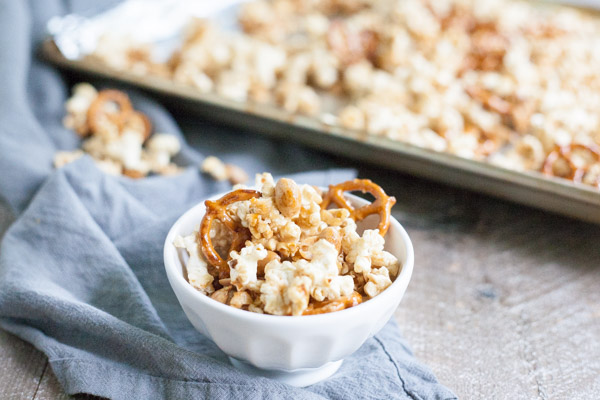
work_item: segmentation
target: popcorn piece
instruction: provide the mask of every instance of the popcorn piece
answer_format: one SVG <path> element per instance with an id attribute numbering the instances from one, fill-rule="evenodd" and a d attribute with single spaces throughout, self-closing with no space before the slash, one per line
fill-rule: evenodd
<path id="1" fill-rule="evenodd" d="M 251 295 L 246 291 L 238 291 L 233 294 L 233 295 L 230 301 L 229 305 L 236 308 L 241 309 L 242 307 L 251 305 L 253 301 Z"/>
<path id="2" fill-rule="evenodd" d="M 365 285 L 364 288 L 365 293 L 370 297 L 374 297 L 379 294 L 388 287 L 392 284 L 392 282 L 389 276 L 389 270 L 385 267 L 381 267 L 377 269 L 374 269 L 367 275 L 368 281 Z"/>
<path id="3" fill-rule="evenodd" d="M 210 297 L 215 300 L 224 304 L 228 304 L 230 300 L 233 295 L 232 288 L 232 286 L 226 286 L 211 294 Z"/>
<path id="4" fill-rule="evenodd" d="M 213 80 L 200 69 L 198 65 L 190 62 L 179 64 L 175 70 L 173 76 L 173 80 L 178 83 L 191 85 L 192 86 L 202 93 L 210 93 L 214 88 L 214 84 Z"/>
<path id="5" fill-rule="evenodd" d="M 383 249 L 383 239 L 379 234 L 377 230 L 368 230 L 363 233 L 363 237 L 355 240 L 352 245 L 347 254 L 346 259 L 347 262 L 354 265 L 354 271 L 359 273 L 368 274 L 371 270 L 371 262 L 370 255 L 373 247 Z"/>
<path id="6" fill-rule="evenodd" d="M 348 66 L 344 73 L 344 87 L 351 93 L 355 95 L 369 93 L 372 87 L 373 79 L 373 66 L 368 61 L 365 61 Z"/>
<path id="7" fill-rule="evenodd" d="M 225 167 L 229 182 L 233 185 L 243 184 L 243 183 L 247 182 L 249 178 L 246 172 L 241 168 L 235 165 L 231 164 L 226 164 Z"/>
<path id="8" fill-rule="evenodd" d="M 349 217 L 350 213 L 347 209 L 343 208 L 341 209 L 335 209 L 321 210 L 321 217 L 322 221 L 326 223 L 329 226 L 340 226 Z"/>
<path id="9" fill-rule="evenodd" d="M 257 174 L 255 177 L 255 185 L 263 195 L 263 197 L 272 197 L 275 192 L 275 183 L 273 178 L 270 173 L 264 173 L 262 174 Z"/>
<path id="10" fill-rule="evenodd" d="M 107 174 L 117 176 L 122 174 L 123 170 L 122 165 L 116 162 L 109 159 L 94 159 L 95 163 L 98 168 L 103 172 Z"/>
<path id="11" fill-rule="evenodd" d="M 293 180 L 282 178 L 277 183 L 275 189 L 275 203 L 278 209 L 285 217 L 292 218 L 299 214 L 301 206 L 301 197 L 300 190 Z"/>
<path id="12" fill-rule="evenodd" d="M 264 308 L 265 312 L 275 315 L 286 315 L 292 313 L 290 299 L 284 296 L 284 291 L 290 287 L 295 274 L 295 267 L 290 261 L 278 262 L 276 259 L 265 266 L 265 282 L 260 286 L 261 300 L 264 304 Z M 300 292 L 297 287 L 306 282 L 296 282 L 295 297 L 297 308 L 301 308 L 301 305 L 305 303 L 304 299 L 299 299 Z M 305 291 L 306 305 L 308 302 L 308 290 Z"/>
<path id="13" fill-rule="evenodd" d="M 89 133 L 89 127 L 87 123 L 87 112 L 91 104 L 97 97 L 98 93 L 94 87 L 87 83 L 79 83 L 73 87 L 73 96 L 66 101 L 65 106 L 67 113 L 63 121 L 63 125 L 67 128 L 76 131 L 79 135 L 84 136 Z"/>
<path id="14" fill-rule="evenodd" d="M 355 272 L 362 273 L 366 278 L 371 271 L 373 266 L 383 266 L 391 268 L 396 274 L 398 270 L 398 260 L 391 254 L 383 250 L 385 241 L 383 237 L 379 235 L 378 230 L 364 230 L 362 237 L 351 230 L 347 231 L 349 240 L 341 245 L 345 246 L 346 258 L 346 262 L 353 264 L 353 268 Z"/>
<path id="15" fill-rule="evenodd" d="M 302 260 L 297 261 L 297 271 L 310 278 L 312 282 L 311 289 L 311 295 L 315 300 L 320 301 L 327 299 L 334 299 L 351 294 L 354 288 L 354 282 L 350 276 L 338 276 L 338 272 L 337 260 L 338 252 L 333 244 L 324 239 L 319 239 L 310 249 L 313 259 L 309 262 Z"/>
<path id="16" fill-rule="evenodd" d="M 151 152 L 158 153 L 160 152 L 168 154 L 169 156 L 173 156 L 177 154 L 181 149 L 181 145 L 177 137 L 171 134 L 160 133 L 156 133 L 151 137 L 150 137 L 145 147 Z"/>
<path id="17" fill-rule="evenodd" d="M 300 113 L 310 115 L 316 114 L 320 108 L 320 101 L 319 97 L 314 90 L 310 86 L 288 82 L 287 82 L 280 85 L 276 90 L 276 98 L 278 103 L 287 111 L 294 113 Z"/>
<path id="18" fill-rule="evenodd" d="M 122 164 L 125 169 L 131 169 L 147 171 L 150 167 L 143 165 L 142 158 L 143 148 L 142 150 L 143 138 L 138 132 L 130 131 L 126 131 L 121 134 L 120 137 L 105 144 L 104 155 Z"/>
<path id="19" fill-rule="evenodd" d="M 212 285 L 214 280 L 213 276 L 209 274 L 206 261 L 202 257 L 199 252 L 199 247 L 196 241 L 196 233 L 185 237 L 179 236 L 176 237 L 173 243 L 175 247 L 185 249 L 190 257 L 185 264 L 187 269 L 188 280 L 193 287 L 205 294 L 209 294 L 215 291 Z"/>
<path id="20" fill-rule="evenodd" d="M 339 119 L 342 126 L 346 128 L 360 130 L 364 129 L 366 121 L 365 120 L 365 116 L 362 110 L 355 106 L 350 105 L 346 107 L 340 112 Z"/>
<path id="21" fill-rule="evenodd" d="M 147 141 L 146 146 L 147 152 L 142 157 L 149 163 L 151 171 L 165 175 L 173 174 L 179 172 L 177 166 L 171 163 L 171 158 L 179 152 L 181 146 L 177 137 L 170 134 L 155 134 Z"/>
<path id="22" fill-rule="evenodd" d="M 206 173 L 207 173 L 217 181 L 223 181 L 227 179 L 227 170 L 225 164 L 218 158 L 213 156 L 209 156 L 204 159 L 201 165 L 201 170 Z"/>
<path id="23" fill-rule="evenodd" d="M 257 313 L 262 314 L 264 314 L 264 312 L 261 306 L 253 305 L 255 304 L 250 304 L 248 307 L 248 311 Z"/>
<path id="24" fill-rule="evenodd" d="M 233 185 L 241 184 L 247 181 L 248 177 L 244 170 L 239 167 L 232 164 L 226 164 L 218 158 L 214 156 L 209 156 L 202 162 L 201 167 L 202 171 L 209 174 L 214 180 L 221 181 L 228 180 Z"/>
<path id="25" fill-rule="evenodd" d="M 286 302 L 291 303 L 291 315 L 302 315 L 302 313 L 308 306 L 310 285 L 311 283 L 309 278 L 305 276 L 295 276 L 292 280 L 285 293 Z"/>
<path id="26" fill-rule="evenodd" d="M 321 197 L 312 186 L 306 185 L 301 185 L 301 191 L 302 201 L 299 215 L 295 220 L 296 224 L 302 228 L 308 236 L 316 235 L 322 228 L 321 213 L 321 209 L 320 205 L 322 201 Z"/>
<path id="27" fill-rule="evenodd" d="M 60 151 L 55 154 L 53 163 L 55 168 L 60 168 L 67 164 L 68 164 L 80 158 L 84 155 L 84 152 L 80 150 L 76 150 L 72 151 Z"/>
<path id="28" fill-rule="evenodd" d="M 257 262 L 267 257 L 267 251 L 264 246 L 260 245 L 250 245 L 243 248 L 239 253 L 234 251 L 231 254 L 232 261 L 230 265 L 230 271 L 231 283 L 239 290 L 245 289 L 254 290 L 258 290 L 260 286 L 257 280 Z"/>
<path id="29" fill-rule="evenodd" d="M 220 95 L 228 99 L 240 102 L 246 101 L 248 97 L 248 93 L 250 89 L 250 81 L 247 75 L 241 72 L 235 71 L 224 71 L 218 75 L 216 86 L 216 92 Z"/>

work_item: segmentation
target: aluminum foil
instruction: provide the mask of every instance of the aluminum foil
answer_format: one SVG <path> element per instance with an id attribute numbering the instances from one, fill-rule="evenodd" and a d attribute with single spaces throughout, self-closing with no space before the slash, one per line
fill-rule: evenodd
<path id="1" fill-rule="evenodd" d="M 94 15 L 94 10 L 90 10 L 90 16 L 71 14 L 50 19 L 47 25 L 47 30 L 53 37 L 56 44 L 63 55 L 70 60 L 80 59 L 94 51 L 101 36 L 107 33 L 129 37 L 139 43 L 152 43 L 156 45 L 164 44 L 166 48 L 178 37 L 191 18 L 210 18 L 226 29 L 237 29 L 236 18 L 236 9 L 244 0 L 127 0 L 112 8 Z"/>
<path id="2" fill-rule="evenodd" d="M 99 13 L 89 10 L 90 16 L 71 14 L 50 19 L 47 25 L 47 29 L 63 55 L 70 60 L 77 60 L 93 52 L 100 37 L 108 32 L 112 34 L 129 37 L 140 43 L 151 43 L 157 46 L 157 59 L 167 57 L 167 53 L 175 47 L 177 38 L 192 17 L 212 19 L 224 29 L 238 30 L 236 19 L 236 10 L 239 4 L 248 0 L 126 0 L 113 8 Z M 546 0 L 551 3 L 558 3 L 593 9 L 600 9 L 600 0 Z"/>

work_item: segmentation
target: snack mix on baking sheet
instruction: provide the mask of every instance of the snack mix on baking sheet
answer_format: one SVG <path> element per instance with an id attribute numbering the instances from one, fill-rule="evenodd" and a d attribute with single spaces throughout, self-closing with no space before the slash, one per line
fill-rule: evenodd
<path id="1" fill-rule="evenodd" d="M 171 158 L 180 151 L 180 143 L 177 137 L 171 134 L 157 133 L 151 135 L 152 126 L 147 116 L 140 112 L 134 110 L 128 96 L 123 92 L 111 89 L 98 91 L 90 84 L 82 83 L 74 86 L 73 95 L 66 103 L 67 114 L 63 121 L 66 128 L 75 130 L 83 139 L 82 150 L 60 151 L 55 154 L 54 165 L 58 168 L 77 159 L 87 153 L 91 156 L 102 171 L 115 175 L 121 174 L 134 178 L 142 178 L 151 173 L 166 175 L 178 173 L 181 169 L 171 162 Z"/>
<path id="2" fill-rule="evenodd" d="M 272 175 L 265 173 L 256 176 L 256 186 L 260 190 L 237 189 L 214 201 L 206 201 L 206 214 L 194 232 L 188 236 L 177 236 L 173 245 L 185 250 L 187 279 L 193 287 L 215 300 L 239 309 L 276 315 L 307 315 L 331 312 L 351 307 L 377 295 L 391 285 L 401 267 L 397 257 L 384 250 L 385 238 L 390 222 L 390 213 L 396 198 L 387 196 L 381 188 L 369 180 L 354 180 L 331 186 L 326 194 L 311 185 L 298 185 L 292 179 L 280 178 L 275 185 Z M 372 204 L 354 209 L 342 194 L 348 191 L 359 191 L 371 193 L 376 198 Z M 375 229 L 367 229 L 360 236 L 355 223 L 372 214 L 379 214 L 379 226 Z"/>
<path id="3" fill-rule="evenodd" d="M 333 0 L 315 1 L 274 0 L 249 2 L 241 6 L 239 21 L 243 33 L 221 31 L 209 22 L 198 20 L 191 23 L 180 49 L 160 68 L 150 59 L 151 48 L 121 41 L 118 46 L 103 43 L 93 56 L 114 67 L 165 77 L 203 92 L 213 92 L 233 100 L 275 104 L 291 112 L 313 115 L 324 122 L 472 159 L 489 162 L 509 169 L 538 171 L 600 187 L 600 31 L 598 19 L 572 8 L 536 4 L 532 2 L 508 0 Z M 335 107 L 328 108 L 333 97 Z"/>

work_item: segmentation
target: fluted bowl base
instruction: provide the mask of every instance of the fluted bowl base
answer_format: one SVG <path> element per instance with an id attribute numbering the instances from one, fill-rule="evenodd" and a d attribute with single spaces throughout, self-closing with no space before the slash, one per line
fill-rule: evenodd
<path id="1" fill-rule="evenodd" d="M 306 387 L 326 379 L 335 374 L 342 364 L 343 360 L 331 362 L 317 368 L 304 368 L 291 371 L 273 370 L 260 369 L 246 362 L 229 357 L 232 365 L 239 370 L 251 375 L 264 377 L 298 387 Z"/>

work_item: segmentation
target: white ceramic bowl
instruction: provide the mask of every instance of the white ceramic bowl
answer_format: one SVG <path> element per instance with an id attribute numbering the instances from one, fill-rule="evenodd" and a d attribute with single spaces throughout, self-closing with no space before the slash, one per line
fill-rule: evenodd
<path id="1" fill-rule="evenodd" d="M 331 376 L 341 365 L 343 358 L 353 353 L 369 338 L 377 333 L 391 317 L 401 300 L 411 277 L 414 261 L 414 252 L 409 236 L 399 222 L 393 218 L 386 237 L 386 249 L 400 259 L 402 270 L 391 286 L 377 296 L 357 306 L 337 312 L 307 316 L 277 316 L 253 313 L 222 304 L 197 291 L 184 278 L 184 268 L 181 251 L 174 247 L 173 241 L 177 235 L 189 235 L 206 214 L 203 201 L 178 219 L 168 233 L 164 247 L 164 262 L 169 281 L 186 315 L 197 330 L 215 342 L 219 348 L 229 356 L 234 366 L 249 373 L 269 377 L 297 386 L 306 386 Z M 378 216 L 373 215 L 358 224 L 359 230 L 377 227 Z M 354 206 L 362 206 L 368 202 L 350 194 Z M 210 199 L 223 197 L 221 193 Z"/>

